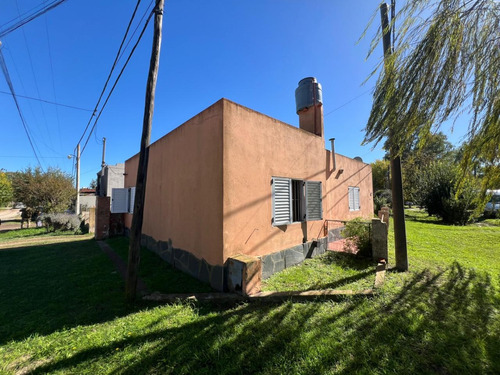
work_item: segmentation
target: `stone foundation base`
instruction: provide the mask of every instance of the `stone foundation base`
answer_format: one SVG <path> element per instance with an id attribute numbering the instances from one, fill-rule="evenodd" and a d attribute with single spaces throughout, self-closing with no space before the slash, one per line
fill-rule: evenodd
<path id="1" fill-rule="evenodd" d="M 304 261 L 304 259 L 314 257 L 323 254 L 327 250 L 328 242 L 328 236 L 317 240 L 308 242 L 277 252 L 260 257 L 262 262 L 262 279 L 266 279 L 275 273 L 284 270 L 284 269 L 298 264 Z"/>
<path id="2" fill-rule="evenodd" d="M 169 263 L 174 267 L 202 281 L 207 283 L 216 290 L 221 291 L 225 290 L 224 276 L 225 270 L 223 266 L 209 264 L 204 259 L 200 259 L 196 257 L 189 252 L 184 250 L 172 247 L 171 241 L 156 241 L 153 237 L 143 234 L 141 238 L 141 245 L 158 254 L 161 258 Z"/>
<path id="3" fill-rule="evenodd" d="M 153 237 L 143 234 L 141 238 L 141 246 L 148 248 L 174 267 L 208 284 L 217 291 L 239 291 L 246 295 L 256 293 L 260 287 L 260 280 L 268 278 L 273 274 L 287 268 L 301 263 L 304 259 L 313 257 L 323 254 L 328 249 L 328 238 L 339 234 L 330 232 L 328 237 L 321 238 L 316 241 L 311 241 L 277 252 L 257 258 L 241 255 L 228 259 L 225 266 L 217 265 L 212 265 L 185 250 L 172 247 L 171 241 L 156 241 Z"/>

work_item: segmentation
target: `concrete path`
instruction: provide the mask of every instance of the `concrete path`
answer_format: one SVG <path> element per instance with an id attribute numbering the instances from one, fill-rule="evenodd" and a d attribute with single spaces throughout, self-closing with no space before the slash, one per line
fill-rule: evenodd
<path id="1" fill-rule="evenodd" d="M 126 280 L 127 269 L 127 265 L 119 255 L 107 244 L 103 241 L 96 241 L 105 254 L 108 256 L 115 266 L 118 272 L 124 281 Z M 137 291 L 139 295 L 144 296 L 149 293 L 148 289 L 145 283 L 138 277 L 137 286 Z"/>

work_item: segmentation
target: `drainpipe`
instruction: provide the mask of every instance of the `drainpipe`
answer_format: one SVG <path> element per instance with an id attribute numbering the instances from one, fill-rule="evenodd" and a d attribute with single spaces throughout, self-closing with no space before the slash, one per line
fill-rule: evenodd
<path id="1" fill-rule="evenodd" d="M 335 171 L 336 169 L 336 163 L 335 148 L 334 146 L 335 138 L 330 138 L 331 145 L 331 149 L 332 157 L 333 167 L 332 171 Z"/>

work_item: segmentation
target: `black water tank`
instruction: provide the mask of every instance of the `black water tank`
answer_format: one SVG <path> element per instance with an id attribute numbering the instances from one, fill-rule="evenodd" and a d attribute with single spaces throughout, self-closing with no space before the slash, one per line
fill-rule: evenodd
<path id="1" fill-rule="evenodd" d="M 311 107 L 318 103 L 322 103 L 322 89 L 321 84 L 318 83 L 315 77 L 308 77 L 299 81 L 297 89 L 295 90 L 296 108 L 297 113 L 303 109 Z"/>

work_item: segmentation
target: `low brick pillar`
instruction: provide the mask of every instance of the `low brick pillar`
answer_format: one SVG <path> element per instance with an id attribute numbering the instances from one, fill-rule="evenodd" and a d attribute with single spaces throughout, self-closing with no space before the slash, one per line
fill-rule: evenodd
<path id="1" fill-rule="evenodd" d="M 240 293 L 244 295 L 251 295 L 260 292 L 261 288 L 261 279 L 262 271 L 261 260 L 258 258 L 241 254 L 235 256 L 228 259 L 226 263 L 227 273 L 227 287 L 228 291 Z"/>
<path id="2" fill-rule="evenodd" d="M 371 233 L 372 247 L 372 258 L 377 261 L 384 259 L 387 263 L 388 257 L 388 228 L 387 224 L 379 219 L 372 219 L 372 229 Z"/>
<path id="3" fill-rule="evenodd" d="M 89 233 L 95 233 L 96 225 L 96 208 L 94 207 L 90 208 L 89 209 L 89 218 L 88 222 L 89 228 Z"/>
<path id="4" fill-rule="evenodd" d="M 110 197 L 97 197 L 96 204 L 96 210 L 95 239 L 100 240 L 105 239 L 109 237 L 110 219 Z"/>

